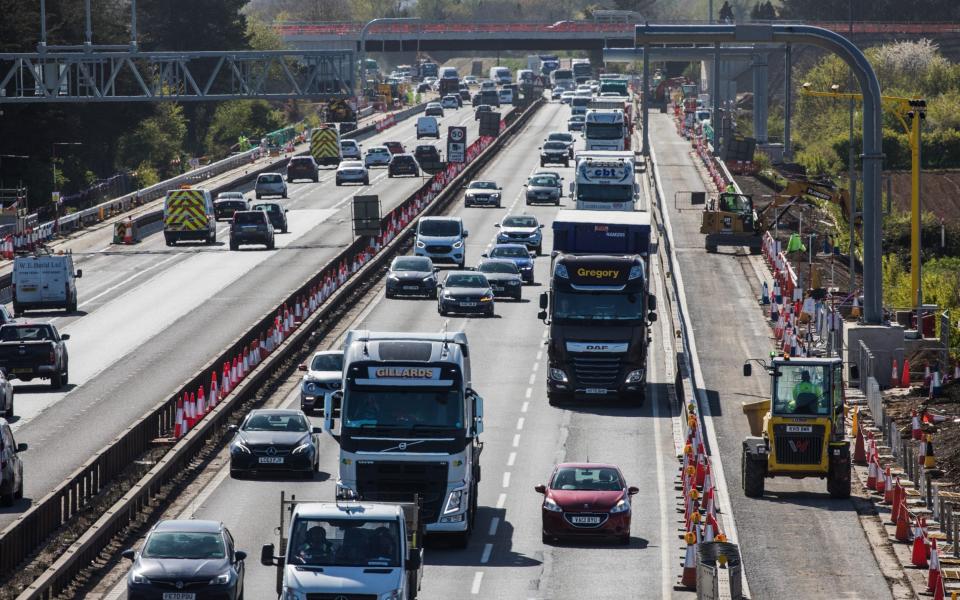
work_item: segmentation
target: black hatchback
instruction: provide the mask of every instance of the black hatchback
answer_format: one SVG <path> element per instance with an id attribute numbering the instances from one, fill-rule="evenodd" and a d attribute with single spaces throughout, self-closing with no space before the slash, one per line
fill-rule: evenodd
<path id="1" fill-rule="evenodd" d="M 158 523 L 149 531 L 139 552 L 132 549 L 123 551 L 122 556 L 134 562 L 127 576 L 127 600 L 199 599 L 213 598 L 227 600 L 240 600 L 243 596 L 246 552 L 235 549 L 234 539 L 225 526 L 218 521 L 192 520 L 165 520 Z"/>
<path id="2" fill-rule="evenodd" d="M 408 175 L 416 177 L 420 176 L 420 168 L 416 160 L 413 155 L 404 153 L 405 154 L 397 154 L 393 155 L 388 166 L 388 177 L 392 177 L 402 175 Z"/>
<path id="3" fill-rule="evenodd" d="M 319 176 L 318 165 L 312 156 L 295 156 L 290 159 L 287 166 L 287 181 L 292 182 L 297 179 L 308 179 L 318 183 Z"/>
<path id="4" fill-rule="evenodd" d="M 275 247 L 274 228 L 265 212 L 261 210 L 251 210 L 249 211 L 239 211 L 234 213 L 230 228 L 230 239 L 229 244 L 231 250 L 238 250 L 241 244 L 261 244 L 271 251 Z"/>

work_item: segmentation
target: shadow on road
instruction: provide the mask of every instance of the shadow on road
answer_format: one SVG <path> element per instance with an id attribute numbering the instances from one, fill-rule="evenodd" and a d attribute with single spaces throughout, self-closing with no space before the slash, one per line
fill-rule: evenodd
<path id="1" fill-rule="evenodd" d="M 536 558 L 512 551 L 514 528 L 512 524 L 504 518 L 506 510 L 489 507 L 479 506 L 476 517 L 476 525 L 468 547 L 464 549 L 453 548 L 448 540 L 428 535 L 426 539 L 426 545 L 429 550 L 425 555 L 426 565 L 451 566 L 518 567 L 528 567 L 540 565 L 542 561 Z M 493 518 L 499 518 L 500 522 L 495 538 L 488 537 L 485 530 Z M 481 562 L 486 543 L 495 541 L 487 562 Z"/>
<path id="2" fill-rule="evenodd" d="M 646 397 L 642 405 L 638 406 L 634 400 L 629 398 L 621 398 L 615 395 L 603 396 L 597 396 L 596 399 L 561 402 L 555 406 L 577 413 L 616 417 L 653 417 L 652 404 L 656 398 L 661 404 L 661 418 L 670 418 L 670 413 L 668 405 L 668 386 L 674 384 L 658 383 L 648 383 Z"/>
<path id="3" fill-rule="evenodd" d="M 772 503 L 785 504 L 797 507 L 807 507 L 827 510 L 833 512 L 859 512 L 851 501 L 832 499 L 826 491 L 820 493 L 808 491 L 774 491 L 766 490 L 762 498 L 758 498 Z M 824 479 L 824 489 L 826 484 Z"/>

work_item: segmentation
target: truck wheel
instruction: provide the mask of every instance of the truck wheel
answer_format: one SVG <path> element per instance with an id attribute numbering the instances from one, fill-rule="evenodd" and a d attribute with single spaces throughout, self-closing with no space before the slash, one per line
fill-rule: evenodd
<path id="1" fill-rule="evenodd" d="M 850 497 L 851 487 L 851 483 L 849 457 L 849 450 L 842 452 L 838 455 L 834 454 L 835 448 L 830 449 L 829 467 L 827 479 L 827 487 L 830 497 L 834 499 L 845 499 Z"/>
<path id="2" fill-rule="evenodd" d="M 764 482 L 766 466 L 764 462 L 754 459 L 749 455 L 746 447 L 744 447 L 742 453 L 742 484 L 745 495 L 752 498 L 762 497 L 764 492 Z"/>
<path id="3" fill-rule="evenodd" d="M 10 405 L 8 409 L 5 411 L 4 416 L 8 420 L 13 418 L 14 414 L 15 392 L 12 388 L 11 390 Z"/>
<path id="4" fill-rule="evenodd" d="M 707 253 L 716 253 L 718 248 L 717 245 L 713 244 L 707 244 L 705 247 Z"/>
<path id="5" fill-rule="evenodd" d="M 58 372 L 54 373 L 51 379 L 51 388 L 57 390 L 61 389 L 64 386 L 62 373 L 58 371 Z"/>
<path id="6" fill-rule="evenodd" d="M 451 535 L 451 547 L 458 549 L 464 549 L 468 547 L 472 531 L 472 525 L 468 525 L 468 529 L 463 532 L 459 532 Z"/>

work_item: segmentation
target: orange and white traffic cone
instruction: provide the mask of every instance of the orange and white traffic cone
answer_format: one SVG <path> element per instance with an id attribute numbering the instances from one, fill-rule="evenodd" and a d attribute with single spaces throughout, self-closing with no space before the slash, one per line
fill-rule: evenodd
<path id="1" fill-rule="evenodd" d="M 867 482 L 866 484 L 867 488 L 871 490 L 875 490 L 878 476 L 878 465 L 872 456 L 868 459 L 869 461 Z"/>
<path id="2" fill-rule="evenodd" d="M 925 568 L 928 566 L 927 552 L 928 552 L 927 539 L 918 517 L 913 528 L 914 535 L 911 559 L 911 562 L 914 567 Z"/>
<path id="3" fill-rule="evenodd" d="M 929 591 L 936 591 L 938 587 L 942 585 L 942 577 L 939 559 L 939 555 L 935 539 L 931 539 L 929 546 L 930 557 L 927 586 Z"/>
<path id="4" fill-rule="evenodd" d="M 895 490 L 891 473 L 890 468 L 887 467 L 885 475 L 884 497 L 883 498 L 882 503 L 888 505 L 892 505 L 894 501 Z"/>
<path id="5" fill-rule="evenodd" d="M 175 422 L 174 437 L 176 439 L 180 439 L 184 434 L 184 410 L 183 399 L 181 395 L 177 401 Z"/>
<path id="6" fill-rule="evenodd" d="M 715 517 L 708 513 L 705 520 L 703 539 L 704 542 L 713 542 L 719 531 L 719 525 Z"/>
<path id="7" fill-rule="evenodd" d="M 210 390 L 210 399 L 212 407 L 216 407 L 219 401 L 220 397 L 218 389 L 217 378 L 217 374 L 214 370 L 211 375 Z"/>
<path id="8" fill-rule="evenodd" d="M 909 358 L 904 358 L 903 368 L 901 374 L 901 378 L 900 387 L 909 388 L 911 383 L 910 376 L 910 369 Z"/>
<path id="9" fill-rule="evenodd" d="M 886 490 L 886 482 L 890 475 L 889 465 L 886 469 L 885 474 L 878 465 L 879 472 L 876 484 L 875 489 L 879 494 L 883 495 Z"/>
<path id="10" fill-rule="evenodd" d="M 918 415 L 916 410 L 913 409 L 911 419 L 912 439 L 917 440 L 922 440 L 922 432 L 921 428 L 920 419 Z"/>
<path id="11" fill-rule="evenodd" d="M 899 386 L 900 381 L 898 367 L 898 362 L 895 357 L 892 362 L 891 383 L 891 387 L 895 388 Z"/>
<path id="12" fill-rule="evenodd" d="M 903 488 L 898 477 L 896 477 L 894 485 L 893 498 L 891 512 L 891 518 L 890 523 L 894 525 L 898 523 L 901 506 L 905 496 Z"/>
<path id="13" fill-rule="evenodd" d="M 209 411 L 207 404 L 205 391 L 202 385 L 198 387 L 197 395 L 198 417 L 203 418 Z"/>
<path id="14" fill-rule="evenodd" d="M 859 407 L 855 410 L 852 422 L 853 428 L 853 432 L 855 439 L 855 445 L 853 459 L 854 464 L 859 465 L 866 465 L 866 453 L 862 427 L 859 418 L 860 410 Z"/>
<path id="15" fill-rule="evenodd" d="M 220 395 L 221 399 L 227 396 L 232 389 L 230 384 L 229 371 L 228 363 L 224 363 L 222 370 L 222 380 L 220 390 Z"/>
<path id="16" fill-rule="evenodd" d="M 899 507 L 896 523 L 895 538 L 898 542 L 905 543 L 910 542 L 910 536 L 909 513 L 906 505 L 905 496 L 901 494 Z"/>
<path id="17" fill-rule="evenodd" d="M 680 583 L 684 587 L 691 589 L 696 589 L 697 551 L 697 543 L 696 534 L 692 532 L 688 532 L 685 536 L 685 540 L 687 544 Z"/>

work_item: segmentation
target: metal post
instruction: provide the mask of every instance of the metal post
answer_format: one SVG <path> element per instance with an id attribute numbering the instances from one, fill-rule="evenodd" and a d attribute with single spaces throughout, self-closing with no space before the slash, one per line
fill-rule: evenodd
<path id="1" fill-rule="evenodd" d="M 89 47 L 92 45 L 92 25 L 91 8 L 91 4 L 90 0 L 85 0 L 85 18 L 86 22 L 85 39 L 85 45 Z"/>
<path id="2" fill-rule="evenodd" d="M 714 19 L 713 0 L 708 0 L 708 21 L 711 25 L 712 24 L 714 23 Z"/>
<path id="3" fill-rule="evenodd" d="M 911 296 L 915 308 L 919 308 L 923 304 L 922 283 L 922 270 L 920 249 L 921 243 L 921 209 L 920 186 L 921 151 L 921 121 L 919 109 L 914 108 L 911 126 L 910 143 L 912 151 L 911 206 Z"/>
<path id="4" fill-rule="evenodd" d="M 645 45 L 643 48 L 643 80 L 641 96 L 642 110 L 642 148 L 643 156 L 649 156 L 649 48 Z"/>
<path id="5" fill-rule="evenodd" d="M 792 158 L 791 127 L 792 107 L 792 67 L 791 44 L 787 44 L 785 48 L 785 69 L 784 110 L 784 135 L 783 162 L 789 162 Z"/>
<path id="6" fill-rule="evenodd" d="M 850 202 L 851 208 L 848 223 L 849 243 L 848 247 L 849 257 L 850 292 L 856 292 L 856 274 L 855 267 L 856 263 L 855 259 L 856 239 L 855 235 L 856 231 L 855 225 L 857 212 L 856 179 L 854 144 L 854 100 L 850 98 L 849 105 L 849 143 L 848 158 L 850 189 L 851 198 Z"/>
<path id="7" fill-rule="evenodd" d="M 47 45 L 46 16 L 46 4 L 45 0 L 40 0 L 40 18 L 41 36 L 41 40 L 38 46 L 38 52 L 44 52 Z"/>
<path id="8" fill-rule="evenodd" d="M 752 58 L 752 69 L 754 93 L 753 114 L 754 137 L 759 144 L 766 144 L 768 140 L 767 126 L 768 106 L 768 56 L 764 53 L 757 53 Z"/>
<path id="9" fill-rule="evenodd" d="M 389 17 L 385 18 L 376 18 L 369 21 L 362 28 L 360 34 L 359 48 L 360 62 L 358 70 L 361 78 L 358 85 L 359 93 L 362 97 L 366 84 L 365 69 L 366 51 L 365 46 L 367 33 L 370 27 L 377 23 L 386 23 L 409 22 L 414 21 L 419 22 L 421 18 L 413 17 Z M 402 49 L 402 41 L 401 43 L 401 51 Z"/>
<path id="10" fill-rule="evenodd" d="M 136 0 L 131 0 L 131 50 L 135 52 L 138 46 L 137 35 L 137 31 Z"/>
<path id="11" fill-rule="evenodd" d="M 720 43 L 714 43 L 714 51 L 712 103 L 713 107 L 711 119 L 711 123 L 713 127 L 713 137 L 712 141 L 714 154 L 719 154 L 720 148 L 720 131 L 723 127 L 723 120 L 719 117 L 720 113 Z M 712 7 L 711 9 L 711 23 L 712 21 Z"/>

